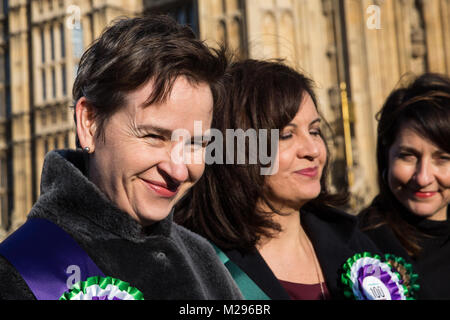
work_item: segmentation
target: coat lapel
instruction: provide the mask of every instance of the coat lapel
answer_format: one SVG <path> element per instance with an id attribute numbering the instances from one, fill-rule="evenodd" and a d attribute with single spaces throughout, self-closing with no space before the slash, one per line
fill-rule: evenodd
<path id="1" fill-rule="evenodd" d="M 233 250 L 225 251 L 225 253 L 231 261 L 232 261 L 254 281 L 260 288 L 263 291 L 273 300 L 290 300 L 289 296 L 264 260 L 256 249 L 254 248 L 248 252 L 241 252 L 237 250 Z"/>
<path id="2" fill-rule="evenodd" d="M 342 212 L 327 207 L 325 211 L 311 213 L 310 211 L 302 210 L 301 217 L 301 222 L 312 243 L 314 248 L 325 278 L 327 286 L 333 299 L 344 299 L 343 290 L 341 283 L 341 279 L 342 267 L 346 260 L 355 254 L 364 251 L 370 251 L 373 249 L 368 242 L 367 245 L 358 245 L 352 241 L 357 227 L 356 220 L 354 217 Z"/>

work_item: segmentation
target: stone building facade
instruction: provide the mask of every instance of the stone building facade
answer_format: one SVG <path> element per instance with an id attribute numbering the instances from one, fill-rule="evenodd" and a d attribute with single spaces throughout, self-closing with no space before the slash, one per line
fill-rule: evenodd
<path id="1" fill-rule="evenodd" d="M 316 83 L 321 112 L 332 128 L 334 138 L 330 140 L 333 168 L 331 178 L 334 188 L 348 190 L 353 194 L 349 210 L 354 212 L 368 204 L 377 192 L 375 155 L 376 129 L 375 116 L 387 95 L 402 79 L 428 71 L 450 74 L 450 0 L 0 0 L 0 239 L 23 223 L 29 210 L 39 194 L 40 172 L 45 154 L 51 149 L 74 147 L 74 135 L 71 90 L 79 59 L 83 51 L 115 17 L 155 13 L 168 13 L 181 22 L 190 24 L 200 37 L 213 47 L 225 43 L 238 58 L 272 59 L 279 58 L 310 76 Z"/>

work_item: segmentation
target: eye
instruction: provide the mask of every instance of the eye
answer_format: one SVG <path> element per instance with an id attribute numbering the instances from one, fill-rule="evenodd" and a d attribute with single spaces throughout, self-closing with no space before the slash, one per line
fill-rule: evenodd
<path id="1" fill-rule="evenodd" d="M 185 145 L 188 147 L 190 147 L 192 151 L 197 151 L 206 148 L 207 144 L 208 146 L 208 141 L 206 140 L 199 140 L 196 139 L 192 140 L 186 141 Z"/>
<path id="2" fill-rule="evenodd" d="M 398 158 L 403 160 L 410 161 L 415 160 L 416 158 L 416 156 L 414 154 L 405 152 L 401 152 L 398 154 Z"/>
<path id="3" fill-rule="evenodd" d="M 147 134 L 143 136 L 142 137 L 142 138 L 149 141 L 162 142 L 166 140 L 165 137 L 157 134 Z"/>
<path id="4" fill-rule="evenodd" d="M 159 139 L 163 139 L 163 137 L 155 134 L 148 134 L 144 136 L 144 138 L 148 138 Z"/>
<path id="5" fill-rule="evenodd" d="M 439 161 L 447 163 L 448 162 L 450 162 L 450 155 L 446 154 L 442 154 L 444 155 L 440 155 L 438 159 Z"/>
<path id="6" fill-rule="evenodd" d="M 293 135 L 292 132 L 285 132 L 287 133 L 282 133 L 280 136 L 280 140 L 288 140 L 288 139 L 292 138 Z"/>
<path id="7" fill-rule="evenodd" d="M 321 136 L 321 130 L 320 128 L 318 129 L 314 129 L 310 131 L 310 134 L 314 136 Z"/>

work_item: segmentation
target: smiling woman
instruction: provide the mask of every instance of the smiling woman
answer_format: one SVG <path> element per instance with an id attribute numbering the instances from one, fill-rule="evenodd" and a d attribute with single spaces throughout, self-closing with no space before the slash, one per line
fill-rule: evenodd
<path id="1" fill-rule="evenodd" d="M 277 173 L 266 178 L 266 182 L 271 204 L 276 206 L 280 210 L 287 206 L 297 210 L 309 201 L 318 197 L 321 191 L 321 185 L 320 181 L 327 158 L 327 150 L 321 132 L 321 120 L 314 102 L 309 94 L 305 94 L 299 110 L 293 119 L 282 129 L 280 134 L 279 151 L 277 154 L 277 158 L 279 169 Z"/>
<path id="2" fill-rule="evenodd" d="M 450 198 L 450 80 L 446 76 L 435 74 L 423 74 L 407 86 L 394 90 L 387 99 L 379 114 L 377 149 L 378 179 L 380 192 L 371 205 L 360 214 L 361 227 L 383 250 L 410 257 L 419 272 L 422 298 L 443 299 L 450 299 L 449 291 L 441 283 L 450 283 L 450 224 L 448 215 Z"/>
<path id="3" fill-rule="evenodd" d="M 390 189 L 399 202 L 406 208 L 417 216 L 437 221 L 443 221 L 447 220 L 447 208 L 450 201 L 450 153 L 443 150 L 433 142 L 409 128 L 404 124 L 400 128 L 396 139 L 389 152 L 389 163 L 388 184 Z"/>
<path id="4" fill-rule="evenodd" d="M 330 194 L 327 187 L 327 146 L 321 130 L 324 122 L 320 115 L 312 81 L 302 74 L 279 62 L 247 60 L 232 64 L 225 77 L 225 86 L 227 93 L 223 109 L 215 114 L 212 127 L 223 132 L 227 156 L 231 154 L 235 162 L 223 164 L 215 163 L 206 167 L 204 175 L 179 204 L 175 217 L 179 223 L 204 236 L 216 245 L 216 251 L 232 274 L 247 299 L 303 299 L 308 300 L 341 299 L 347 297 L 370 299 L 383 296 L 407 298 L 392 291 L 398 290 L 405 292 L 392 282 L 390 289 L 371 280 L 378 274 L 383 274 L 383 281 L 391 279 L 389 267 L 378 268 L 380 256 L 368 258 L 367 252 L 378 253 L 377 248 L 357 227 L 356 218 L 335 208 L 346 198 Z M 249 138 L 245 155 L 237 154 L 238 147 L 228 141 L 235 136 L 225 134 L 230 129 L 242 132 L 254 132 L 260 139 L 258 146 L 278 145 L 270 156 L 275 158 L 277 170 L 272 170 L 270 175 L 263 175 L 261 169 L 273 165 L 259 160 L 255 163 L 251 163 L 252 155 Z M 278 136 L 257 134 L 261 130 L 277 132 Z M 364 276 L 355 280 L 354 275 L 359 276 L 365 269 L 368 281 L 364 281 Z M 343 271 L 344 265 L 349 268 L 348 275 Z M 246 161 L 235 161 L 242 156 Z M 279 143 L 272 144 L 274 137 Z M 392 294 L 383 294 L 387 290 Z"/>
<path id="5" fill-rule="evenodd" d="M 131 19 L 121 18 L 104 31 L 82 56 L 73 90 L 74 106 L 78 150 L 59 150 L 51 152 L 45 158 L 41 182 L 41 196 L 29 214 L 27 222 L 0 245 L 0 299 L 81 299 L 104 300 L 133 299 L 240 299 L 241 294 L 212 247 L 206 240 L 172 222 L 172 207 L 200 178 L 204 170 L 204 163 L 179 163 L 172 161 L 171 154 L 178 144 L 192 141 L 171 141 L 171 134 L 178 129 L 202 136 L 205 132 L 195 133 L 195 122 L 201 122 L 205 131 L 210 128 L 213 112 L 223 95 L 222 80 L 227 64 L 222 51 L 214 51 L 205 46 L 188 27 L 180 25 L 167 16 L 146 16 Z"/>
<path id="6" fill-rule="evenodd" d="M 106 123 L 104 129 L 104 139 L 96 139 L 95 122 L 90 117 L 88 101 L 82 97 L 77 104 L 78 135 L 81 145 L 88 145 L 92 154 L 89 158 L 89 179 L 97 185 L 109 199 L 113 199 L 116 205 L 145 226 L 164 219 L 170 212 L 172 207 L 201 176 L 204 169 L 204 163 L 175 163 L 168 157 L 179 142 L 171 140 L 171 133 L 181 127 L 193 136 L 195 120 L 201 122 L 205 129 L 209 129 L 212 119 L 213 99 L 209 85 L 205 83 L 193 84 L 185 77 L 179 77 L 175 81 L 171 92 L 164 102 L 145 107 L 143 103 L 147 100 L 149 92 L 153 92 L 153 81 L 149 81 L 137 90 L 130 92 L 127 98 L 128 104 L 113 114 Z"/>

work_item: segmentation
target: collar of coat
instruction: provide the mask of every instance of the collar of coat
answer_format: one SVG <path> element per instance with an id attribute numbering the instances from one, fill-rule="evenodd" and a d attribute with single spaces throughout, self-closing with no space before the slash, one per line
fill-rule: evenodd
<path id="1" fill-rule="evenodd" d="M 144 242 L 151 237 L 158 236 L 170 236 L 173 212 L 165 219 L 145 228 L 118 207 L 105 196 L 103 192 L 85 176 L 86 170 L 84 164 L 82 151 L 68 150 L 50 151 L 45 157 L 41 179 L 41 195 L 28 216 L 48 219 L 57 223 L 62 222 L 82 234 L 88 229 L 90 223 L 100 226 L 109 234 L 134 242 Z"/>
<path id="2" fill-rule="evenodd" d="M 356 217 L 330 207 L 324 207 L 319 210 L 315 209 L 301 209 L 301 222 L 313 245 L 325 278 L 326 284 L 333 299 L 344 299 L 341 282 L 342 267 L 346 260 L 355 254 L 366 251 L 374 253 L 380 253 L 374 244 L 358 229 Z M 250 251 L 231 250 L 225 251 L 226 255 L 235 263 L 272 299 L 279 299 L 281 300 L 290 299 L 287 293 L 257 250 L 254 248 Z"/>

